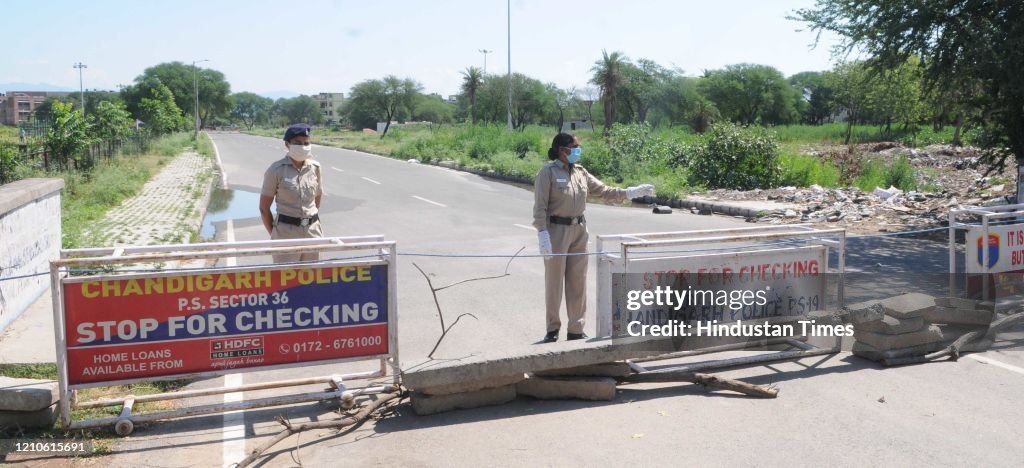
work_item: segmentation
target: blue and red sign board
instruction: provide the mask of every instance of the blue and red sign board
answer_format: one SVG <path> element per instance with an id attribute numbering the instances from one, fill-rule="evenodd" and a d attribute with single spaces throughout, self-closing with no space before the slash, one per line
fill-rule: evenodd
<path id="1" fill-rule="evenodd" d="M 352 265 L 167 275 L 138 276 L 125 279 L 106 277 L 92 280 L 64 282 L 63 291 L 69 385 L 90 384 L 180 375 L 384 355 L 389 352 L 388 267 L 384 265 Z"/>

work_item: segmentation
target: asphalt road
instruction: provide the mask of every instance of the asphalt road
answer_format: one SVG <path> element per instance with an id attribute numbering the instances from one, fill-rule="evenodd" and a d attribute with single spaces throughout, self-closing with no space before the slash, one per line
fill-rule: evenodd
<path id="1" fill-rule="evenodd" d="M 723 373 L 759 384 L 775 383 L 783 389 L 778 400 L 754 400 L 692 386 L 638 385 L 623 387 L 616 402 L 598 403 L 519 400 L 504 406 L 416 418 L 406 406 L 398 414 L 341 436 L 319 430 L 282 442 L 264 466 L 482 466 L 585 466 L 615 464 L 682 466 L 824 466 L 1019 466 L 1024 463 L 1024 446 L 1016 426 L 1024 417 L 1024 334 L 1015 334 L 998 349 L 978 354 L 990 361 L 974 360 L 885 369 L 845 353 Z M 316 147 L 313 153 L 324 166 L 327 191 L 320 210 L 326 236 L 383 234 L 405 253 L 512 254 L 521 247 L 534 254 L 537 240 L 531 224 L 532 192 L 525 188 L 441 168 L 421 165 L 334 148 Z M 166 422 L 139 429 L 101 463 L 113 466 L 219 466 L 236 460 L 279 429 L 273 418 L 283 413 L 296 422 L 332 417 L 328 406 L 309 404 Z M 522 258 L 511 262 L 510 276 L 452 288 L 438 294 L 447 317 L 471 311 L 478 319 L 460 322 L 442 345 L 436 357 L 454 358 L 483 350 L 538 341 L 544 331 L 542 264 L 539 258 Z M 432 273 L 436 284 L 502 273 L 506 259 L 401 257 L 398 273 L 400 347 L 404 363 L 423 359 L 439 336 L 439 324 L 428 287 L 411 262 Z M 682 213 L 655 216 L 649 209 L 592 205 L 586 211 L 591 234 L 670 231 L 747 225 L 738 219 Z M 280 139 L 213 133 L 232 190 L 257 192 L 265 168 L 284 153 Z M 911 259 L 944 266 L 944 245 L 918 244 L 915 251 L 899 240 L 851 241 L 851 266 L 867 273 L 925 270 Z M 249 373 L 228 380 L 229 385 L 367 369 L 351 364 Z M 255 205 L 232 221 L 235 240 L 267 239 Z M 588 332 L 594 330 L 594 288 L 589 289 Z M 193 383 L 191 389 L 223 385 L 225 377 Z M 246 399 L 277 394 L 272 391 L 246 393 Z M 190 400 L 190 404 L 223 400 L 221 396 Z M 270 258 L 251 258 L 238 263 L 267 263 Z M 595 284 L 592 260 L 587 284 Z"/>

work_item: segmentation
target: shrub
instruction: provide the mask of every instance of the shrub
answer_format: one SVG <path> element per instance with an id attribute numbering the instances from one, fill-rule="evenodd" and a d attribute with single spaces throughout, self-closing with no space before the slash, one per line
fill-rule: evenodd
<path id="1" fill-rule="evenodd" d="M 838 187 L 840 183 L 840 175 L 838 170 L 832 163 L 813 156 L 789 154 L 782 154 L 780 158 L 781 174 L 779 184 L 785 186 L 807 187 L 814 184 L 825 187 Z"/>
<path id="2" fill-rule="evenodd" d="M 904 191 L 918 190 L 918 175 L 907 158 L 903 157 L 888 165 L 877 159 L 871 159 L 861 163 L 860 174 L 854 182 L 857 187 L 866 192 L 872 191 L 877 187 L 886 188 L 893 186 Z"/>
<path id="3" fill-rule="evenodd" d="M 779 165 L 779 147 L 773 134 L 761 128 L 745 128 L 728 123 L 714 125 L 705 144 L 696 146 L 690 163 L 691 177 L 695 185 L 702 185 L 709 188 L 728 188 L 746 190 L 771 187 L 776 185 L 780 178 L 781 169 Z"/>

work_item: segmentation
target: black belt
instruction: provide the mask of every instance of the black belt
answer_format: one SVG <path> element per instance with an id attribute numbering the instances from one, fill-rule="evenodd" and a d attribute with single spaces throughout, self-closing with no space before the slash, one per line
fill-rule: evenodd
<path id="1" fill-rule="evenodd" d="M 585 217 L 582 215 L 577 217 L 568 217 L 550 216 L 549 221 L 552 223 L 562 225 L 566 225 L 585 224 Z"/>
<path id="2" fill-rule="evenodd" d="M 318 214 L 315 214 L 311 217 L 307 218 L 303 218 L 293 217 L 278 213 L 278 222 L 303 227 L 311 225 L 319 220 Z"/>

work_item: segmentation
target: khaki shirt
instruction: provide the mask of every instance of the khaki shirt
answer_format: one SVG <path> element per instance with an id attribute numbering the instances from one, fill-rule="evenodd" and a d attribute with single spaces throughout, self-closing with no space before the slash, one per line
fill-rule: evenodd
<path id="1" fill-rule="evenodd" d="M 549 216 L 574 217 L 583 215 L 588 195 L 594 195 L 610 201 L 621 201 L 625 196 L 626 190 L 607 186 L 580 165 L 572 165 L 570 170 L 561 160 L 555 160 L 542 167 L 535 179 L 534 227 L 539 231 L 548 230 Z"/>
<path id="2" fill-rule="evenodd" d="M 287 155 L 283 159 L 273 162 L 265 173 L 260 195 L 274 197 L 277 205 L 277 212 L 288 216 L 304 218 L 312 216 L 318 212 L 315 202 L 316 197 L 323 194 L 323 183 L 320 163 L 312 158 L 306 160 L 301 169 L 297 170 Z"/>

